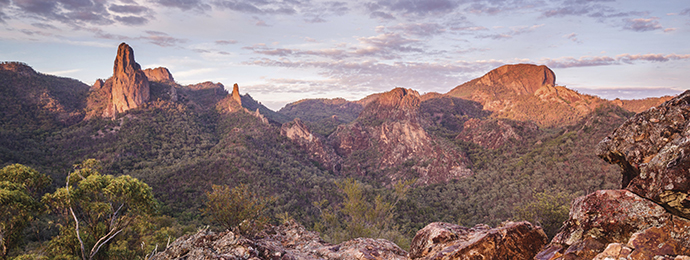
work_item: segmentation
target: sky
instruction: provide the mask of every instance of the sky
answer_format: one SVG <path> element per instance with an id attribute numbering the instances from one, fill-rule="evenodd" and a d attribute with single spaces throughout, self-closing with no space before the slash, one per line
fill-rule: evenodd
<path id="1" fill-rule="evenodd" d="M 243 95 L 247 93 L 270 108 L 278 110 L 287 103 L 306 98 L 342 98 L 355 100 L 397 87 L 412 88 L 422 93 L 433 92 L 445 93 L 504 64 L 528 63 L 548 66 L 556 73 L 556 84 L 609 99 L 619 98 L 626 99 L 678 94 L 690 87 L 690 3 L 686 0 L 358 0 L 351 1 L 285 0 L 0 0 L 0 61 L 21 61 L 42 73 L 74 78 L 91 85 L 98 79 L 110 78 L 118 44 L 125 41 L 133 48 L 136 61 L 144 68 L 167 67 L 178 83 L 184 85 L 209 81 L 223 83 L 228 89 L 237 82 Z"/>

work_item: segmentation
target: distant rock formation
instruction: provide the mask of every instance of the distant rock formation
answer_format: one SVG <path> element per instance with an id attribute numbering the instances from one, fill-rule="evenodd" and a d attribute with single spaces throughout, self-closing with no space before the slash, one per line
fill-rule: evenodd
<path id="1" fill-rule="evenodd" d="M 173 76 L 167 68 L 162 67 L 158 67 L 153 69 L 149 68 L 143 71 L 150 82 L 151 81 L 170 83 L 174 83 L 175 82 Z"/>
<path id="2" fill-rule="evenodd" d="M 100 116 L 113 118 L 119 113 L 125 112 L 129 110 L 141 107 L 144 103 L 149 101 L 150 97 L 149 81 L 146 75 L 141 69 L 140 65 L 134 60 L 134 53 L 131 47 L 125 43 L 121 43 L 119 46 L 113 69 L 113 76 L 105 81 L 97 80 L 92 89 L 93 92 L 88 101 L 88 106 L 91 111 L 88 117 L 96 116 Z"/>
<path id="3" fill-rule="evenodd" d="M 494 117 L 523 121 L 533 121 L 542 126 L 568 125 L 575 123 L 607 101 L 594 96 L 581 94 L 561 86 L 557 86 L 555 73 L 547 67 L 528 64 L 518 64 L 514 65 L 505 65 L 493 70 L 481 77 L 463 84 L 451 90 L 447 95 L 480 102 L 486 110 L 492 111 Z"/>
<path id="4" fill-rule="evenodd" d="M 151 259 L 161 260 L 176 259 L 298 259 L 310 260 L 325 259 L 372 260 L 407 260 L 407 252 L 388 240 L 381 239 L 359 238 L 347 241 L 337 245 L 332 245 L 323 241 L 317 233 L 308 231 L 302 226 L 293 221 L 277 226 L 272 226 L 261 232 L 256 239 L 249 239 L 229 231 L 218 233 L 207 230 L 202 230 L 192 235 L 187 235 L 177 239 L 164 251 L 155 255 Z"/>
<path id="5" fill-rule="evenodd" d="M 242 102 L 241 97 L 239 93 L 239 87 L 237 83 L 235 83 L 232 90 L 231 95 L 232 99 L 236 102 L 241 106 L 242 106 Z"/>
<path id="6" fill-rule="evenodd" d="M 281 134 L 292 140 L 308 152 L 311 158 L 334 172 L 339 172 L 340 170 L 342 158 L 336 154 L 332 146 L 329 146 L 325 138 L 312 132 L 298 117 L 291 122 L 284 123 L 281 128 Z"/>
<path id="7" fill-rule="evenodd" d="M 547 242 L 547 238 L 542 229 L 528 222 L 509 222 L 495 228 L 482 224 L 469 228 L 453 224 L 438 222 L 434 222 L 419 230 L 414 237 L 409 254 L 410 260 L 456 259 L 532 259 L 535 255 Z"/>
<path id="8" fill-rule="evenodd" d="M 340 125 L 328 138 L 336 151 L 344 160 L 343 169 L 362 175 L 368 174 L 355 154 L 371 154 L 365 158 L 377 170 L 393 169 L 400 166 L 397 171 L 387 173 L 387 177 L 393 181 L 408 178 L 412 175 L 418 176 L 418 183 L 423 184 L 436 183 L 469 176 L 472 172 L 466 166 L 466 159 L 462 153 L 427 133 L 422 126 L 419 116 L 420 96 L 415 90 L 398 88 L 380 95 L 374 100 L 368 103 L 355 121 L 346 125 Z"/>
<path id="9" fill-rule="evenodd" d="M 511 122 L 507 120 L 497 119 L 490 119 L 482 120 L 473 118 L 466 121 L 463 125 L 463 131 L 455 138 L 465 141 L 477 144 L 486 148 L 495 149 L 500 147 L 507 143 L 514 143 L 522 141 L 525 136 L 536 136 L 541 132 L 538 126 L 531 122 L 518 122 L 520 121 Z"/>
<path id="10" fill-rule="evenodd" d="M 600 142 L 597 148 L 597 154 L 606 161 L 621 166 L 623 177 L 622 186 L 623 190 L 610 190 L 600 191 L 578 198 L 573 202 L 568 220 L 548 246 L 543 249 L 535 258 L 541 260 L 574 259 L 687 259 L 690 254 L 690 183 L 690 102 L 690 90 L 679 96 L 629 119 L 609 136 Z"/>

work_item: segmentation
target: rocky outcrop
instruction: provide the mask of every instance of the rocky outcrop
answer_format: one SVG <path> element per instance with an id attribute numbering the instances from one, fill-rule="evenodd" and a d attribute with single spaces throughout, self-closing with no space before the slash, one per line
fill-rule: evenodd
<path id="1" fill-rule="evenodd" d="M 343 158 L 343 169 L 361 175 L 368 175 L 372 171 L 382 170 L 392 182 L 413 177 L 418 177 L 418 184 L 438 183 L 467 176 L 472 173 L 466 166 L 468 161 L 461 152 L 426 132 L 422 126 L 419 115 L 421 101 L 418 93 L 414 90 L 397 88 L 382 94 L 375 100 L 369 103 L 354 122 L 346 125 L 341 125 L 327 138 L 334 147 L 337 154 Z M 370 169 L 361 161 L 363 157 L 369 165 Z"/>
<path id="2" fill-rule="evenodd" d="M 139 64 L 135 62 L 134 56 L 134 52 L 129 45 L 122 43 L 118 48 L 118 53 L 114 64 L 113 75 L 106 83 L 107 86 L 110 82 L 112 94 L 112 108 L 111 112 L 121 113 L 139 107 L 149 100 L 149 83 L 147 78 Z"/>
<path id="3" fill-rule="evenodd" d="M 571 125 L 576 123 L 588 114 L 592 112 L 600 105 L 609 102 L 598 97 L 581 94 L 561 86 L 557 86 L 555 81 L 556 76 L 548 67 L 529 64 L 517 64 L 515 65 L 505 65 L 493 70 L 481 77 L 463 84 L 451 90 L 447 95 L 471 100 L 481 103 L 484 109 L 493 112 L 492 117 L 510 119 L 520 121 L 533 121 L 542 126 L 556 126 Z"/>
<path id="4" fill-rule="evenodd" d="M 173 83 L 175 82 L 173 76 L 167 68 L 162 67 L 158 67 L 153 69 L 149 68 L 143 71 L 150 82 L 151 81 L 169 83 Z"/>
<path id="5" fill-rule="evenodd" d="M 367 260 L 386 259 L 397 260 L 407 259 L 407 253 L 396 245 L 386 240 L 380 239 L 358 238 L 336 245 L 332 245 L 321 240 L 317 233 L 308 231 L 302 226 L 293 221 L 279 226 L 272 226 L 258 234 L 255 239 L 249 239 L 229 231 L 218 233 L 207 230 L 202 230 L 192 235 L 184 236 L 178 239 L 162 252 L 155 255 L 150 259 L 162 260 L 169 259 L 299 259 L 338 259 Z"/>
<path id="6" fill-rule="evenodd" d="M 655 256 L 674 255 L 685 255 L 690 254 L 690 221 L 669 213 L 662 207 L 627 190 L 606 190 L 597 192 L 578 198 L 573 202 L 568 220 L 546 248 L 545 248 L 534 258 L 539 260 L 566 259 L 589 259 L 600 258 L 610 255 L 619 255 L 626 259 L 651 259 Z"/>
<path id="7" fill-rule="evenodd" d="M 622 187 L 659 204 L 675 214 L 686 218 L 690 218 L 690 164 L 690 90 L 657 107 L 638 114 L 627 121 L 612 134 L 600 142 L 597 148 L 597 154 L 608 162 L 617 164 L 622 168 L 623 180 Z"/>
<path id="8" fill-rule="evenodd" d="M 471 228 L 464 227 L 453 224 L 437 222 L 428 225 L 417 232 L 413 240 L 409 255 L 410 259 L 445 259 L 449 260 L 458 259 L 531 259 L 547 242 L 547 238 L 544 232 L 538 227 L 528 222 L 511 222 L 505 223 L 498 227 L 494 228 L 481 224 Z"/>
<path id="9" fill-rule="evenodd" d="M 542 65 L 540 66 L 528 64 L 516 64 L 514 65 L 505 65 L 489 72 L 479 79 L 479 83 L 488 86 L 500 85 L 509 89 L 518 94 L 533 94 L 540 88 L 545 85 L 555 86 L 556 76 L 554 72 L 546 66 Z"/>
<path id="10" fill-rule="evenodd" d="M 285 136 L 290 139 L 308 152 L 311 158 L 334 172 L 340 172 L 340 164 L 342 159 L 336 154 L 332 146 L 328 145 L 324 137 L 313 133 L 298 117 L 291 122 L 283 124 L 281 128 L 281 135 Z"/>
<path id="11" fill-rule="evenodd" d="M 690 202 L 688 198 L 690 191 L 690 160 L 687 156 L 690 143 L 690 120 L 690 90 L 656 108 L 652 108 L 631 118 L 598 144 L 597 154 L 606 161 L 620 165 L 623 175 L 622 190 L 612 190 L 600 191 L 578 198 L 573 202 L 568 220 L 547 247 L 537 255 L 535 259 L 543 260 L 562 259 L 675 259 L 690 255 Z"/>
<path id="12" fill-rule="evenodd" d="M 463 130 L 456 138 L 464 141 L 471 142 L 490 149 L 496 149 L 507 143 L 518 143 L 522 141 L 527 137 L 536 136 L 541 132 L 538 126 L 531 122 L 509 122 L 498 119 L 487 119 L 485 120 L 472 118 L 466 121 L 463 125 Z"/>
<path id="13" fill-rule="evenodd" d="M 235 83 L 232 90 L 231 95 L 232 99 L 240 105 L 240 107 L 242 106 L 242 102 L 241 97 L 239 93 L 239 87 L 237 83 Z"/>
<path id="14" fill-rule="evenodd" d="M 118 113 L 122 113 L 132 109 L 138 108 L 150 100 L 150 91 L 148 78 L 134 58 L 134 53 L 131 47 L 125 43 L 119 45 L 113 69 L 113 76 L 108 79 L 104 82 L 97 80 L 92 89 L 93 92 L 89 98 L 88 105 L 90 111 L 88 117 L 98 116 L 109 117 L 115 117 Z"/>

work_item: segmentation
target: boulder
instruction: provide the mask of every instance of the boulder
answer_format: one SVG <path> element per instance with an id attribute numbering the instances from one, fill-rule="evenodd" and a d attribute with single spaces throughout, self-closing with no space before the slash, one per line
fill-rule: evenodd
<path id="1" fill-rule="evenodd" d="M 690 90 L 666 102 L 659 106 L 638 114 L 628 120 L 611 134 L 599 143 L 597 147 L 597 154 L 607 162 L 618 164 L 621 168 L 623 176 L 622 187 L 661 205 L 671 212 L 690 219 L 690 162 Z"/>
<path id="2" fill-rule="evenodd" d="M 540 227 L 535 226 L 528 222 L 507 222 L 498 227 L 494 228 L 482 224 L 469 228 L 447 223 L 435 222 L 418 231 L 412 242 L 410 253 L 410 259 L 525 259 L 531 259 L 547 242 L 547 237 Z"/>
<path id="3" fill-rule="evenodd" d="M 623 259 L 652 259 L 656 256 L 673 255 L 682 255 L 690 253 L 690 221 L 667 212 L 664 208 L 627 190 L 601 190 L 579 198 L 573 201 L 569 218 L 554 239 L 534 258 L 540 260 L 571 259 L 605 259 L 609 257 L 623 257 Z"/>
<path id="4" fill-rule="evenodd" d="M 309 231 L 294 221 L 290 221 L 278 226 L 270 226 L 252 239 L 247 238 L 228 231 L 218 233 L 206 229 L 198 231 L 196 234 L 183 236 L 175 241 L 162 252 L 155 255 L 151 258 L 156 260 L 177 259 L 305 259 L 344 259 L 363 260 L 388 259 L 395 260 L 407 259 L 407 253 L 396 245 L 389 241 L 381 239 L 368 239 L 359 238 L 344 242 L 338 245 L 332 245 L 321 240 L 317 233 Z"/>

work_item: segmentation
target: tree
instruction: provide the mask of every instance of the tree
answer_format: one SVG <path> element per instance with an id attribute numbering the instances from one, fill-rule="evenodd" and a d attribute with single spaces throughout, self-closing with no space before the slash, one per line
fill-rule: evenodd
<path id="1" fill-rule="evenodd" d="M 252 235 L 259 231 L 269 220 L 265 213 L 266 207 L 274 198 L 264 198 L 253 192 L 249 188 L 246 184 L 241 184 L 231 189 L 227 186 L 212 185 L 212 191 L 206 193 L 207 201 L 204 213 L 212 217 L 213 221 L 221 225 L 227 229 L 246 235 Z"/>
<path id="2" fill-rule="evenodd" d="M 408 191 L 416 180 L 400 181 L 394 184 L 392 190 L 384 192 L 375 196 L 372 202 L 368 196 L 364 185 L 351 177 L 336 184 L 344 196 L 341 206 L 333 205 L 329 208 L 323 208 L 327 201 L 317 202 L 313 205 L 321 210 L 321 221 L 315 224 L 315 229 L 323 234 L 325 238 L 335 243 L 360 237 L 382 238 L 389 239 L 404 248 L 409 246 L 410 240 L 400 232 L 394 223 L 396 205 L 405 198 Z M 384 193 L 389 194 L 389 199 L 382 195 Z"/>
<path id="3" fill-rule="evenodd" d="M 0 258 L 4 259 L 12 248 L 14 248 L 21 240 L 21 232 L 34 218 L 43 211 L 43 206 L 38 199 L 39 193 L 51 182 L 50 178 L 29 167 L 19 164 L 15 164 L 4 167 L 0 171 L 0 208 L 3 210 L 0 213 Z"/>
<path id="4" fill-rule="evenodd" d="M 145 183 L 126 175 L 115 177 L 111 175 L 102 175 L 100 162 L 93 159 L 88 159 L 74 166 L 74 171 L 67 176 L 66 186 L 50 194 L 46 194 L 43 199 L 53 211 L 61 214 L 65 222 L 60 231 L 60 235 L 54 237 L 50 244 L 54 255 L 79 255 L 83 260 L 90 259 L 105 259 L 109 257 L 107 253 L 111 242 L 128 227 L 135 222 L 145 220 L 157 209 L 157 203 L 153 196 L 151 188 Z"/>
<path id="5" fill-rule="evenodd" d="M 570 202 L 573 196 L 563 191 L 558 192 L 551 190 L 535 193 L 533 195 L 533 200 L 528 203 L 515 209 L 516 218 L 519 220 L 526 220 L 541 226 L 550 239 L 555 235 L 563 224 L 568 218 Z"/>

